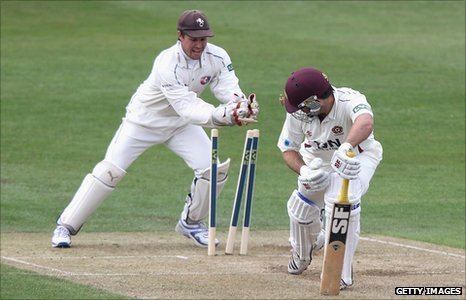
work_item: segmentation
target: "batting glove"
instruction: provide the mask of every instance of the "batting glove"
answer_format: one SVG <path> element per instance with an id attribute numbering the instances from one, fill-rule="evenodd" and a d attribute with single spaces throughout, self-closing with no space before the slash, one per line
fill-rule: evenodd
<path id="1" fill-rule="evenodd" d="M 331 165 L 334 171 L 338 173 L 341 177 L 345 179 L 352 180 L 357 178 L 361 168 L 360 161 L 357 159 L 348 157 L 346 153 L 350 150 L 354 150 L 350 143 L 345 142 L 334 153 L 331 161 Z"/>
<path id="2" fill-rule="evenodd" d="M 309 164 L 309 166 L 305 165 L 301 167 L 300 171 L 300 175 L 298 178 L 298 184 L 303 186 L 306 190 L 312 193 L 320 191 L 325 189 L 329 184 L 329 173 L 321 169 L 322 165 L 322 159 L 316 158 Z"/>

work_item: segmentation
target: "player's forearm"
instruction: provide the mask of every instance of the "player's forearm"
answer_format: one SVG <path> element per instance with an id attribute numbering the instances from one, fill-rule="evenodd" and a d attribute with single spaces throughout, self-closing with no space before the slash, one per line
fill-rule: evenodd
<path id="1" fill-rule="evenodd" d="M 294 151 L 286 151 L 282 153 L 283 158 L 288 167 L 294 171 L 298 174 L 300 174 L 300 168 L 305 164 L 301 156 L 298 152 Z"/>
<path id="2" fill-rule="evenodd" d="M 369 137 L 373 129 L 373 117 L 369 114 L 364 114 L 357 117 L 348 135 L 346 142 L 350 143 L 354 147 L 358 145 Z"/>

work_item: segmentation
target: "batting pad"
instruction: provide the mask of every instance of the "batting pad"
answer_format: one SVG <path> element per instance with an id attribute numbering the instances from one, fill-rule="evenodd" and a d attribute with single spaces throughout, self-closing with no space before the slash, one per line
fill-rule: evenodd
<path id="1" fill-rule="evenodd" d="M 321 230 L 320 209 L 317 205 L 310 200 L 306 198 L 297 191 L 295 190 L 290 197 L 287 204 L 288 213 L 290 218 L 290 242 L 292 246 L 298 253 L 302 260 L 312 260 L 311 255 L 312 245 L 316 240 Z"/>
<path id="2" fill-rule="evenodd" d="M 69 230 L 72 235 L 76 234 L 80 229 L 85 221 L 97 208 L 103 201 L 114 189 L 104 184 L 95 178 L 92 174 L 88 174 L 84 179 L 80 187 L 69 204 L 62 213 L 57 223 L 60 225 L 64 226 Z"/>
<path id="3" fill-rule="evenodd" d="M 114 164 L 105 160 L 98 163 L 94 168 L 92 172 L 92 175 L 106 185 L 110 187 L 115 187 L 118 183 L 125 175 L 127 172 Z"/>
<path id="4" fill-rule="evenodd" d="M 192 184 L 190 195 L 187 196 L 186 200 L 186 204 L 181 217 L 185 220 L 190 220 L 196 222 L 202 220 L 208 215 L 210 190 L 210 167 L 209 169 L 204 170 L 201 177 L 195 179 Z M 228 177 L 228 173 L 230 162 L 229 157 L 226 161 L 218 165 L 217 170 L 218 175 L 217 178 L 217 186 L 216 193 L 218 197 L 223 189 Z"/>
<path id="5" fill-rule="evenodd" d="M 92 174 L 87 174 L 81 185 L 70 202 L 61 215 L 57 222 L 60 225 L 64 226 L 74 235 L 78 232 L 86 220 L 108 196 L 114 189 L 116 185 L 126 173 L 125 171 L 118 167 L 107 161 L 102 161 L 97 164 L 93 170 Z"/>

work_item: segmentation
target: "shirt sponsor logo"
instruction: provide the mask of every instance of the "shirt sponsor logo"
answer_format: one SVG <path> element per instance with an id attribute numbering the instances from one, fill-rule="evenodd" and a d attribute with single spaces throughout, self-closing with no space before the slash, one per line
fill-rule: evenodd
<path id="1" fill-rule="evenodd" d="M 359 111 L 363 109 L 368 110 L 370 110 L 370 107 L 366 104 L 361 104 L 357 105 L 357 106 L 353 108 L 353 113 L 357 113 Z"/>
<path id="2" fill-rule="evenodd" d="M 284 140 L 284 145 L 288 147 L 288 145 L 289 147 L 291 143 L 290 142 L 290 141 L 287 139 Z"/>
<path id="3" fill-rule="evenodd" d="M 200 79 L 200 83 L 203 85 L 204 85 L 210 82 L 211 78 L 211 76 L 204 76 Z"/>
<path id="4" fill-rule="evenodd" d="M 343 127 L 338 125 L 336 126 L 335 126 L 330 130 L 336 135 L 341 135 L 345 132 L 343 132 Z"/>
<path id="5" fill-rule="evenodd" d="M 306 148 L 313 148 L 314 150 L 333 151 L 338 149 L 341 145 L 341 143 L 339 139 L 337 138 L 333 140 L 329 140 L 325 142 L 312 141 L 311 143 L 305 143 L 304 146 Z"/>
<path id="6" fill-rule="evenodd" d="M 309 130 L 307 130 L 306 133 L 307 136 L 310 137 L 312 136 L 312 132 Z"/>
<path id="7" fill-rule="evenodd" d="M 233 71 L 234 69 L 232 64 L 229 64 L 227 67 L 227 68 L 229 71 Z"/>
<path id="8" fill-rule="evenodd" d="M 162 89 L 164 89 L 168 91 L 175 89 L 173 88 L 175 87 L 171 84 L 163 84 L 161 85 Z"/>

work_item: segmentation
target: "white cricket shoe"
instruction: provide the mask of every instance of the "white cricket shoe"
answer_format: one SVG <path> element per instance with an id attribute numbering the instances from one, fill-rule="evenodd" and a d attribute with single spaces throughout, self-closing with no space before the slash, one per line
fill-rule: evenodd
<path id="1" fill-rule="evenodd" d="M 181 217 L 176 226 L 175 231 L 183 235 L 188 238 L 192 239 L 197 246 L 204 247 L 208 247 L 208 230 L 205 224 L 201 222 L 198 222 L 194 224 L 187 224 Z M 217 246 L 220 242 L 215 238 L 215 245 Z"/>
<path id="2" fill-rule="evenodd" d="M 308 259 L 302 260 L 299 256 L 298 252 L 292 249 L 291 252 L 291 257 L 289 261 L 288 268 L 288 273 L 292 274 L 293 275 L 299 275 L 307 269 L 311 262 L 312 258 L 312 250 L 311 253 L 311 259 Z"/>
<path id="3" fill-rule="evenodd" d="M 52 247 L 59 248 L 69 248 L 71 245 L 71 239 L 69 230 L 63 226 L 59 226 L 54 230 L 52 238 Z"/>
<path id="4" fill-rule="evenodd" d="M 325 241 L 325 231 L 323 230 L 321 230 L 316 240 L 313 245 L 313 251 L 314 253 L 319 251 L 324 247 Z"/>
<path id="5" fill-rule="evenodd" d="M 340 281 L 340 290 L 344 290 L 353 285 L 351 284 L 347 284 L 342 278 Z"/>

